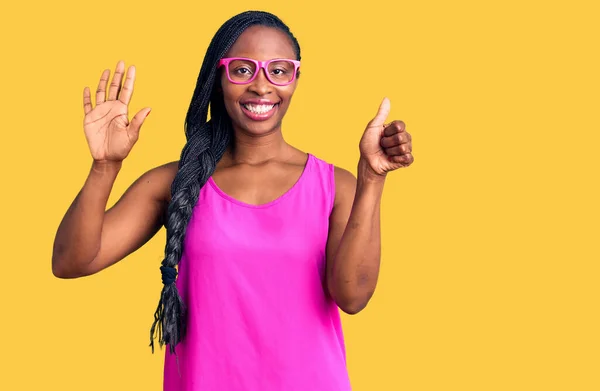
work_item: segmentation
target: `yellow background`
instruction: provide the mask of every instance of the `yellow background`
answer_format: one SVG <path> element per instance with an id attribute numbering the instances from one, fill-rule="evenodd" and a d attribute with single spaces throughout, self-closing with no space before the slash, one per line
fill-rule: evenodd
<path id="1" fill-rule="evenodd" d="M 83 183 L 91 163 L 82 129 L 82 87 L 95 87 L 102 70 L 122 59 L 139 70 L 130 113 L 152 106 L 139 141 L 116 182 L 111 203 L 145 170 L 177 158 L 184 142 L 183 121 L 207 45 L 219 26 L 229 17 L 249 7 L 270 10 L 287 22 L 301 43 L 304 72 L 283 129 L 288 142 L 354 172 L 358 156 L 358 142 L 367 121 L 373 117 L 383 96 L 391 98 L 391 119 L 403 119 L 413 136 L 415 164 L 388 177 L 383 202 L 383 261 L 379 287 L 369 307 L 356 317 L 344 316 L 350 374 L 356 391 L 396 390 L 600 390 L 598 199 L 599 29 L 597 1 L 373 1 L 355 5 L 347 1 L 264 2 L 157 1 L 108 1 L 91 2 L 39 1 L 5 4 L 0 8 L 1 66 L 2 270 L 0 317 L 2 390 L 161 390 L 163 351 L 152 356 L 148 344 L 150 326 L 161 288 L 159 266 L 164 246 L 164 231 L 137 253 L 98 275 L 70 282 L 53 278 L 50 267 L 52 243 L 59 221 Z"/>

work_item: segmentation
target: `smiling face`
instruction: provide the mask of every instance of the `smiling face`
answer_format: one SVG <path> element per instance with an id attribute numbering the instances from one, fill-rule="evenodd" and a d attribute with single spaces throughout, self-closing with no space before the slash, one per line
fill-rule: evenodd
<path id="1" fill-rule="evenodd" d="M 221 84 L 225 106 L 235 130 L 254 135 L 261 135 L 270 133 L 279 129 L 283 118 L 288 108 L 297 83 L 296 78 L 291 84 L 284 86 L 278 86 L 270 83 L 262 69 L 250 84 L 234 84 L 229 81 L 225 69 L 221 67 Z M 287 34 L 275 28 L 260 26 L 251 26 L 243 32 L 224 57 L 240 57 L 263 61 L 274 59 L 297 59 L 290 39 Z M 238 72 L 247 72 L 242 69 Z"/>

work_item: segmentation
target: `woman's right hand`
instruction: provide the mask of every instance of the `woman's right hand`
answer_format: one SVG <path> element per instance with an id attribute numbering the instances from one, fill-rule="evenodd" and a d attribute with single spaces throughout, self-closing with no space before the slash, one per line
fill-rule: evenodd
<path id="1" fill-rule="evenodd" d="M 101 76 L 96 93 L 96 106 L 92 107 L 90 89 L 85 87 L 83 96 L 85 117 L 84 118 L 84 131 L 94 162 L 120 162 L 125 159 L 138 139 L 140 129 L 146 117 L 150 112 L 151 108 L 143 108 L 129 122 L 128 113 L 128 105 L 132 97 L 135 77 L 135 66 L 129 66 L 123 86 L 122 82 L 125 66 L 124 61 L 118 61 L 113 78 L 108 90 L 108 96 L 106 90 L 110 74 L 110 69 L 105 69 Z"/>

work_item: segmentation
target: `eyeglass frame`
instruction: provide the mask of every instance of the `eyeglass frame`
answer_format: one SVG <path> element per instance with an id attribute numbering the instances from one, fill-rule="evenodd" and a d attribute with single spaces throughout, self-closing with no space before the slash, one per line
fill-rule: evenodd
<path id="1" fill-rule="evenodd" d="M 279 58 L 265 61 L 260 61 L 248 58 L 240 57 L 229 57 L 227 58 L 222 58 L 218 64 L 218 68 L 224 66 L 226 70 L 227 78 L 231 83 L 239 85 L 248 84 L 255 80 L 261 69 L 264 69 L 265 75 L 268 81 L 274 85 L 279 86 L 285 86 L 289 85 L 295 81 L 299 67 L 300 67 L 300 61 L 296 60 Z M 294 71 L 292 77 L 290 81 L 283 84 L 273 82 L 269 76 L 267 67 L 274 61 L 286 61 L 290 62 L 294 64 Z M 255 66 L 257 70 L 254 74 L 249 80 L 241 82 L 232 80 L 229 74 L 229 64 L 235 60 L 242 60 L 252 62 Z"/>

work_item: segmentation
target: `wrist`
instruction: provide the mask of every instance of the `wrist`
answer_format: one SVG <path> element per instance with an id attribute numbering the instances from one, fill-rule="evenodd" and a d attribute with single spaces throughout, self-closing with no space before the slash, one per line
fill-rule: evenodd
<path id="1" fill-rule="evenodd" d="M 386 175 L 380 175 L 373 171 L 369 164 L 361 159 L 359 163 L 357 175 L 357 180 L 356 197 L 361 198 L 367 197 L 368 198 L 374 197 L 373 199 L 379 200 L 382 196 Z"/>
<path id="2" fill-rule="evenodd" d="M 119 172 L 122 166 L 122 161 L 115 161 L 105 160 L 101 161 L 97 160 L 93 160 L 91 171 L 95 173 L 102 174 L 115 174 Z"/>
<path id="3" fill-rule="evenodd" d="M 362 156 L 359 160 L 357 172 L 357 179 L 359 184 L 363 183 L 364 184 L 384 184 L 386 177 L 386 173 L 380 174 L 374 171 L 370 165 Z"/>

